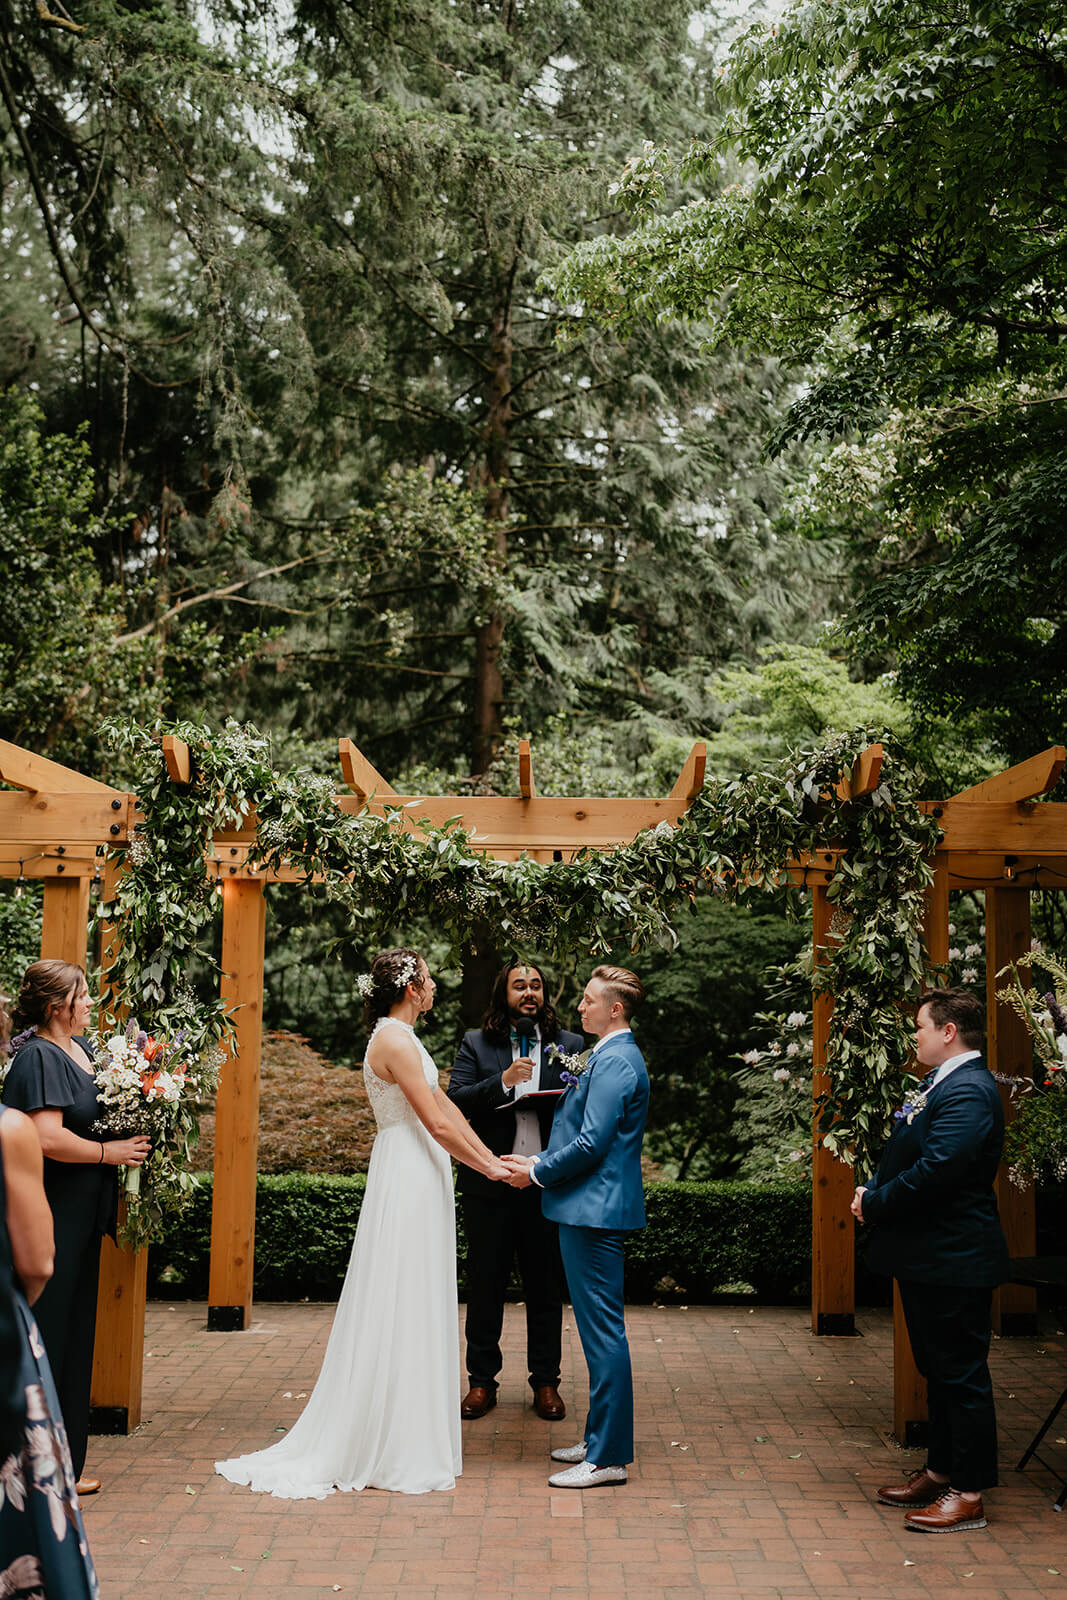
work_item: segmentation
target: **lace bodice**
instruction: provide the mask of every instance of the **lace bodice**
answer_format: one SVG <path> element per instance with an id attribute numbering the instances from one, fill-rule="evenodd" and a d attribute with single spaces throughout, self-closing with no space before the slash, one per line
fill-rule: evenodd
<path id="1" fill-rule="evenodd" d="M 438 1087 L 438 1073 L 432 1058 L 416 1035 L 413 1027 L 397 1018 L 384 1017 L 378 1020 L 371 1034 L 364 1062 L 364 1080 L 378 1130 L 405 1123 L 422 1125 L 399 1085 L 385 1081 L 377 1076 L 370 1060 L 373 1045 L 381 1030 L 389 1026 L 404 1028 L 414 1040 L 419 1053 L 427 1083 L 432 1087 Z"/>

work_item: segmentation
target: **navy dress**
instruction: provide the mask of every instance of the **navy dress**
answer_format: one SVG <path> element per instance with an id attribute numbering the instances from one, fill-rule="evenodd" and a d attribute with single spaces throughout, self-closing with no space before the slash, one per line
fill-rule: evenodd
<path id="1" fill-rule="evenodd" d="M 25 1298 L 11 1282 L 10 1245 L 6 1227 L 2 1159 L 0 1155 L 0 1274 L 7 1284 L 3 1310 L 13 1317 L 18 1337 L 18 1380 L 24 1417 L 21 1435 L 0 1455 L 0 1594 L 44 1596 L 49 1600 L 98 1600 L 99 1590 L 75 1489 L 75 1480 L 58 1400 L 41 1339 Z"/>
<path id="2" fill-rule="evenodd" d="M 44 1158 L 44 1186 L 53 1217 L 55 1240 L 55 1271 L 35 1306 L 35 1317 L 47 1352 L 67 1429 L 76 1478 L 81 1476 L 86 1457 L 101 1236 L 114 1230 L 117 1207 L 117 1170 L 112 1166 L 58 1161 Z M 97 1087 L 91 1075 L 50 1040 L 34 1038 L 17 1050 L 3 1088 L 2 1102 L 30 1114 L 43 1109 L 60 1109 L 64 1127 L 80 1137 L 99 1141 L 94 1125 L 100 1118 Z M 92 1050 L 88 1040 L 80 1037 L 77 1041 L 91 1059 Z"/>

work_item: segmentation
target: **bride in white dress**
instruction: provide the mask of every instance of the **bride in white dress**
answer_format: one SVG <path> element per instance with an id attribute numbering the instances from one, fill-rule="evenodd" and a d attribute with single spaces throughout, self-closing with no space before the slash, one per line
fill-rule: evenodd
<path id="1" fill-rule="evenodd" d="M 324 1498 L 335 1490 L 385 1489 L 413 1494 L 454 1488 L 461 1466 L 460 1415 L 461 1380 L 458 1331 L 454 1191 L 450 1155 L 492 1178 L 505 1179 L 509 1173 L 440 1090 L 434 1062 L 413 1032 L 415 1019 L 432 1007 L 435 987 L 424 961 L 411 949 L 382 952 L 373 963 L 364 1020 L 373 1025 L 363 1073 L 378 1128 L 352 1253 L 318 1381 L 302 1414 L 284 1438 L 263 1451 L 214 1464 L 218 1473 L 233 1482 L 283 1498 Z"/>

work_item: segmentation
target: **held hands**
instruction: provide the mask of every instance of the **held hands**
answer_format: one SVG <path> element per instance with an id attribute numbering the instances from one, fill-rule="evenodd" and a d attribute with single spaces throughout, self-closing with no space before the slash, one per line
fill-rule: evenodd
<path id="1" fill-rule="evenodd" d="M 530 1175 L 530 1170 L 533 1164 L 533 1158 L 511 1155 L 501 1156 L 501 1160 L 506 1169 L 505 1181 L 513 1188 L 522 1189 L 530 1186 L 532 1182 Z"/>
<path id="2" fill-rule="evenodd" d="M 502 1074 L 502 1083 L 509 1089 L 521 1082 L 529 1081 L 532 1077 L 534 1069 L 534 1061 L 529 1057 L 519 1057 Z"/>
<path id="3" fill-rule="evenodd" d="M 129 1138 L 106 1141 L 103 1145 L 103 1160 L 105 1164 L 138 1167 L 147 1159 L 151 1146 L 150 1138 L 144 1134 Z"/>
<path id="4" fill-rule="evenodd" d="M 856 1187 L 850 1209 L 852 1214 L 861 1225 L 865 1220 L 863 1216 L 863 1198 L 866 1192 L 866 1186 Z"/>

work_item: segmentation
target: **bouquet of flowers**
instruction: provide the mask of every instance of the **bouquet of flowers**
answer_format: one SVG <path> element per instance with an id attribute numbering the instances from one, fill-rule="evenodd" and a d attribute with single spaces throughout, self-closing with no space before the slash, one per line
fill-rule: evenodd
<path id="1" fill-rule="evenodd" d="M 998 978 L 1011 974 L 1008 986 L 998 992 L 998 998 L 1010 1004 L 1023 1021 L 1032 1040 L 1039 1065 L 1033 1081 L 1023 1084 L 1015 1117 L 1006 1130 L 1004 1158 L 1009 1165 L 1011 1180 L 1021 1187 L 1042 1174 L 1061 1181 L 1067 1174 L 1067 964 L 1044 952 L 1035 949 L 998 973 Z M 1053 987 L 1038 989 L 1034 982 L 1034 968 L 1043 970 Z M 1020 972 L 1024 968 L 1029 969 L 1030 983 L 1025 983 Z"/>
<path id="2" fill-rule="evenodd" d="M 160 1235 L 166 1214 L 182 1209 L 197 1185 L 189 1168 L 191 1150 L 199 1135 L 199 1106 L 214 1093 L 223 1054 L 217 1047 L 197 1056 L 184 1048 L 181 1033 L 172 1041 L 154 1038 L 132 1020 L 124 1031 L 101 1036 L 97 1042 L 95 1073 L 102 1114 L 93 1131 L 118 1138 L 146 1134 L 153 1145 L 144 1166 L 124 1168 L 123 1187 L 128 1203 L 123 1230 L 124 1241 L 135 1248 Z"/>

